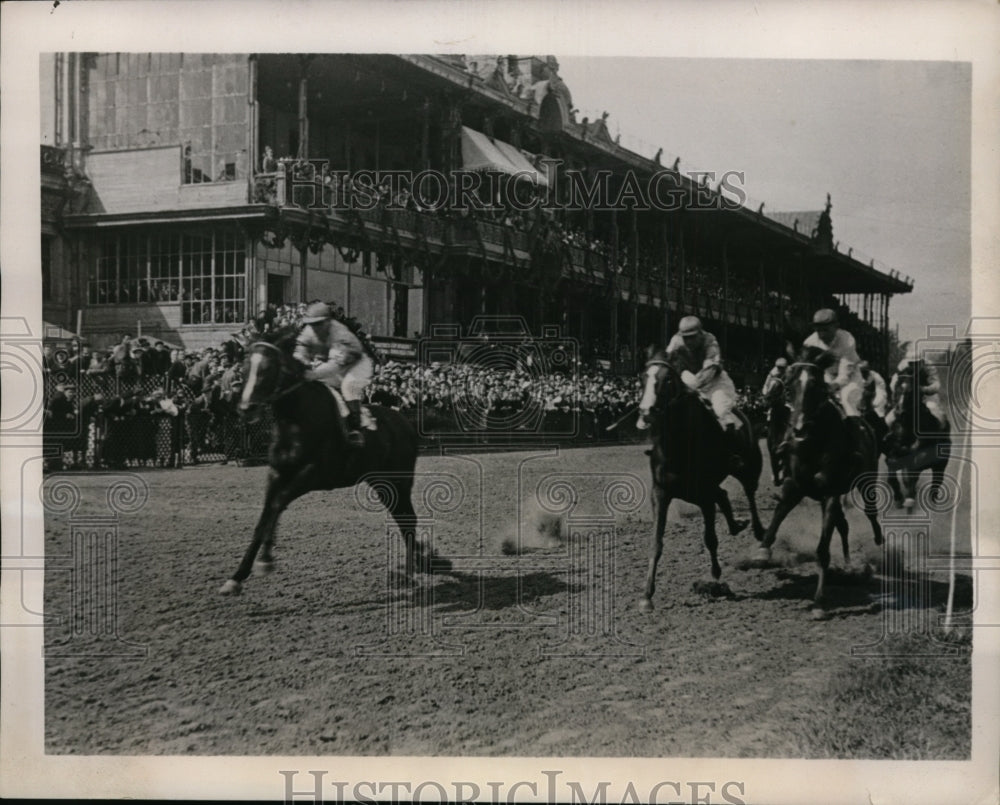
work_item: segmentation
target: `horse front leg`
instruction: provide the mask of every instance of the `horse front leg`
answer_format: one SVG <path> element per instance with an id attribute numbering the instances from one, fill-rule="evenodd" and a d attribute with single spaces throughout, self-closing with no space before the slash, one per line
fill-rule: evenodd
<path id="1" fill-rule="evenodd" d="M 735 520 L 730 499 L 725 489 L 719 487 L 716 494 L 715 502 L 719 507 L 727 523 L 727 526 L 731 535 L 735 535 L 741 532 L 750 522 L 746 520 Z"/>
<path id="2" fill-rule="evenodd" d="M 845 565 L 851 565 L 850 553 L 848 537 L 849 535 L 849 525 L 841 505 L 838 505 L 834 523 L 834 525 L 841 538 L 841 544 Z"/>
<path id="3" fill-rule="evenodd" d="M 887 458 L 887 481 L 892 491 L 894 504 L 898 508 L 902 508 L 903 504 L 903 491 L 900 485 L 898 477 L 899 471 L 898 465 L 894 461 L 890 462 Z"/>
<path id="4" fill-rule="evenodd" d="M 919 476 L 919 471 L 912 469 L 906 469 L 901 472 L 903 492 L 905 496 L 902 504 L 907 514 L 912 514 L 915 507 L 916 487 Z"/>
<path id="5" fill-rule="evenodd" d="M 764 528 L 758 510 L 756 503 L 755 496 L 757 489 L 757 479 L 745 478 L 738 478 L 743 489 L 748 501 L 750 511 L 752 528 L 754 537 L 758 542 L 762 539 Z"/>
<path id="6" fill-rule="evenodd" d="M 781 524 L 790 512 L 801 502 L 803 495 L 798 486 L 792 479 L 786 479 L 782 486 L 781 496 L 773 515 L 770 523 L 763 535 L 760 545 L 756 551 L 754 557 L 757 561 L 768 561 L 771 557 L 771 549 Z"/>
<path id="7" fill-rule="evenodd" d="M 711 560 L 711 571 L 713 579 L 717 581 L 721 576 L 721 568 L 718 562 L 717 555 L 718 540 L 715 528 L 715 498 L 705 502 L 700 505 L 704 520 L 704 543 L 709 552 Z"/>
<path id="8" fill-rule="evenodd" d="M 231 578 L 224 583 L 219 592 L 224 595 L 240 594 L 242 588 L 242 584 L 250 574 L 258 553 L 263 545 L 263 553 L 259 566 L 261 572 L 268 572 L 273 569 L 272 550 L 276 525 L 281 513 L 293 500 L 314 488 L 312 476 L 317 466 L 309 463 L 287 481 L 273 469 L 270 473 L 264 506 L 260 516 L 251 541 L 238 568 Z"/>
<path id="9" fill-rule="evenodd" d="M 816 592 L 814 598 L 814 605 L 821 610 L 825 599 L 825 590 L 826 572 L 829 566 L 830 556 L 830 543 L 833 531 L 837 524 L 844 516 L 838 496 L 823 499 L 823 519 L 820 539 L 817 549 L 818 580 Z"/>
<path id="10" fill-rule="evenodd" d="M 641 611 L 649 612 L 653 610 L 652 597 L 655 591 L 655 584 L 657 565 L 662 553 L 662 547 L 668 509 L 671 501 L 669 494 L 665 490 L 656 489 L 654 493 L 655 521 L 653 536 L 651 543 L 644 597 L 639 604 Z"/>

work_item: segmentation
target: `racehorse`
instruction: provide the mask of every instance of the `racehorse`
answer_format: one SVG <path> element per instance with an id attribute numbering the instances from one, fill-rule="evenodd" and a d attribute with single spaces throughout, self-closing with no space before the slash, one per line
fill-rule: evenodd
<path id="1" fill-rule="evenodd" d="M 651 611 L 657 565 L 662 552 L 667 513 L 671 500 L 678 498 L 700 506 L 704 520 L 704 543 L 710 553 L 712 577 L 717 580 L 722 576 L 717 557 L 718 542 L 715 529 L 716 503 L 725 517 L 730 533 L 735 535 L 746 527 L 747 521 L 735 521 L 728 495 L 720 485 L 730 473 L 740 482 L 748 498 L 755 537 L 760 540 L 763 529 L 756 507 L 755 496 L 763 461 L 752 427 L 744 414 L 733 409 L 743 423 L 740 432 L 737 466 L 732 465 L 733 442 L 722 428 L 710 407 L 683 382 L 677 369 L 664 361 L 647 367 L 645 389 L 640 406 L 641 416 L 649 423 L 652 445 L 649 451 L 655 520 L 644 595 L 639 606 L 645 611 Z"/>
<path id="2" fill-rule="evenodd" d="M 840 498 L 857 485 L 862 493 L 865 513 L 873 528 L 875 544 L 881 546 L 883 539 L 874 495 L 866 493 L 867 484 L 874 481 L 879 456 L 876 438 L 870 426 L 860 417 L 845 417 L 838 404 L 831 398 L 824 377 L 826 362 L 831 359 L 817 348 L 806 348 L 797 362 L 790 365 L 786 374 L 790 386 L 792 405 L 783 451 L 784 476 L 779 501 L 758 552 L 758 558 L 767 559 L 782 521 L 806 496 L 821 502 L 823 515 L 820 539 L 817 549 L 819 576 L 814 601 L 817 606 L 823 603 L 825 592 L 825 577 L 830 557 L 829 547 L 834 527 L 840 533 L 845 560 L 849 563 L 848 526 Z"/>
<path id="3" fill-rule="evenodd" d="M 399 412 L 379 406 L 370 406 L 378 429 L 366 432 L 364 448 L 350 447 L 338 405 L 329 388 L 319 382 L 302 380 L 305 367 L 292 357 L 296 333 L 288 328 L 252 344 L 247 353 L 247 367 L 240 409 L 244 412 L 257 403 L 269 403 L 275 419 L 269 453 L 269 472 L 264 505 L 247 551 L 233 576 L 220 589 L 221 594 L 239 594 L 243 582 L 250 574 L 259 550 L 262 556 L 255 566 L 261 573 L 273 570 L 274 533 L 279 516 L 292 501 L 311 491 L 350 487 L 363 480 L 369 483 L 398 526 L 406 544 L 406 571 L 429 569 L 428 559 L 415 537 L 416 514 L 410 500 L 417 454 L 417 433 Z"/>
<path id="4" fill-rule="evenodd" d="M 775 486 L 780 486 L 782 479 L 782 462 L 779 453 L 779 449 L 784 440 L 790 418 L 790 409 L 786 400 L 786 387 L 783 380 L 778 380 L 771 388 L 766 399 L 767 409 L 767 419 L 766 442 L 769 456 L 773 482 Z"/>
<path id="5" fill-rule="evenodd" d="M 946 420 L 942 422 L 933 416 L 922 400 L 914 373 L 917 367 L 898 375 L 893 406 L 894 420 L 884 441 L 884 449 L 890 484 L 897 507 L 903 507 L 911 514 L 915 503 L 916 485 L 921 473 L 929 469 L 932 473 L 932 499 L 938 499 L 948 459 L 947 451 L 950 446 L 950 426 Z"/>

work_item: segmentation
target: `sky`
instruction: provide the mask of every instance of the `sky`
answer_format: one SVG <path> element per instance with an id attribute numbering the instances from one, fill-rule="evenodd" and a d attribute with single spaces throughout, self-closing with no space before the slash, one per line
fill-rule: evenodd
<path id="1" fill-rule="evenodd" d="M 737 59 L 598 58 L 559 57 L 560 74 L 571 91 L 578 120 L 607 113 L 611 135 L 621 134 L 621 145 L 649 157 L 663 147 L 662 164 L 669 165 L 679 156 L 681 170 L 745 171 L 745 189 L 755 209 L 761 201 L 769 211 L 820 210 L 831 193 L 834 240 L 883 270 L 894 268 L 915 279 L 914 292 L 892 298 L 890 317 L 904 341 L 925 337 L 927 324 L 954 324 L 963 332 L 970 315 L 970 250 L 971 68 L 964 62 Z"/>

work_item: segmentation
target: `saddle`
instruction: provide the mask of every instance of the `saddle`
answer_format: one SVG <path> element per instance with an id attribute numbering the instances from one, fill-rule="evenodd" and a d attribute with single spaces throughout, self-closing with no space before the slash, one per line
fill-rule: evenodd
<path id="1" fill-rule="evenodd" d="M 361 425 L 364 430 L 377 431 L 377 422 L 371 412 L 367 404 L 362 403 L 361 408 Z M 332 387 L 326 386 L 334 398 L 341 416 L 342 421 L 347 421 L 349 410 L 342 394 Z"/>

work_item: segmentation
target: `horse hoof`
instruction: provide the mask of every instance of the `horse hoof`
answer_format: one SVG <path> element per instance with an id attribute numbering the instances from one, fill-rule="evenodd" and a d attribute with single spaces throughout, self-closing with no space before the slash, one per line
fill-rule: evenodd
<path id="1" fill-rule="evenodd" d="M 220 594 L 225 595 L 240 595 L 242 588 L 242 583 L 233 579 L 228 579 L 222 586 L 219 591 Z"/>
<path id="2" fill-rule="evenodd" d="M 903 508 L 906 510 L 907 514 L 912 514 L 915 506 L 915 498 L 906 498 L 903 503 Z"/>
<path id="3" fill-rule="evenodd" d="M 648 613 L 653 611 L 654 608 L 651 599 L 645 597 L 640 599 L 638 607 L 640 611 Z"/>
<path id="4" fill-rule="evenodd" d="M 762 546 L 758 546 L 753 553 L 752 560 L 756 562 L 769 562 L 772 557 L 772 550 L 768 547 Z"/>
<path id="5" fill-rule="evenodd" d="M 830 614 L 821 606 L 817 605 L 812 607 L 810 613 L 812 620 L 822 621 L 830 619 Z"/>
<path id="6" fill-rule="evenodd" d="M 254 563 L 254 571 L 260 574 L 265 575 L 273 572 L 275 568 L 275 563 L 272 561 L 265 561 L 259 560 Z"/>

